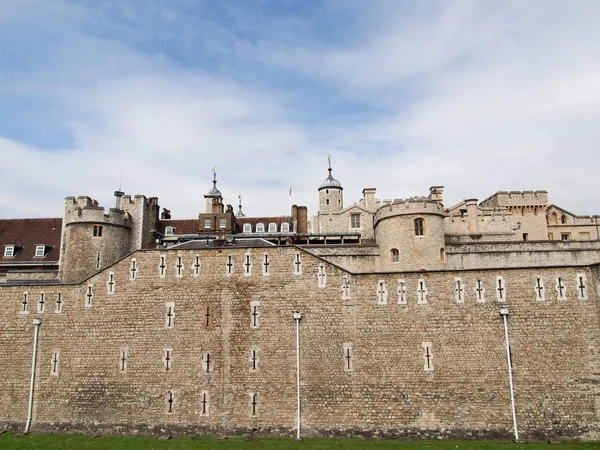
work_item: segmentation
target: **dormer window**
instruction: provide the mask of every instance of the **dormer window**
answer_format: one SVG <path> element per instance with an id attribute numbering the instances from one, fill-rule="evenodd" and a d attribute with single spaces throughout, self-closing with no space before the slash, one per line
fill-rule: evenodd
<path id="1" fill-rule="evenodd" d="M 165 235 L 174 235 L 175 233 L 175 228 L 171 226 L 167 226 L 165 229 Z"/>
<path id="2" fill-rule="evenodd" d="M 256 232 L 259 233 L 263 233 L 265 231 L 265 227 L 263 223 L 257 223 L 256 226 Z"/>
<path id="3" fill-rule="evenodd" d="M 270 223 L 268 229 L 268 230 L 270 233 L 275 232 L 277 232 L 277 224 L 275 223 Z"/>
<path id="4" fill-rule="evenodd" d="M 281 232 L 289 232 L 289 224 L 287 223 L 282 223 L 281 226 Z"/>
<path id="5" fill-rule="evenodd" d="M 35 257 L 44 257 L 46 252 L 46 246 L 44 245 L 37 245 L 35 251 Z"/>
<path id="6" fill-rule="evenodd" d="M 4 257 L 14 257 L 15 253 L 15 249 L 14 245 L 6 245 L 4 251 Z"/>
<path id="7" fill-rule="evenodd" d="M 252 228 L 251 224 L 247 223 L 243 225 L 243 232 L 246 233 L 250 233 L 252 232 Z"/>

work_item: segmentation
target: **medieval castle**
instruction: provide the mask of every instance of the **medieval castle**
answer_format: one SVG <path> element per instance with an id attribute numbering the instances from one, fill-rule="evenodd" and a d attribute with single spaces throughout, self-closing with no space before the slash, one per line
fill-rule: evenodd
<path id="1" fill-rule="evenodd" d="M 548 202 L 547 191 L 499 192 L 482 201 L 470 199 L 445 207 L 442 186 L 431 186 L 428 196 L 377 200 L 375 188 L 365 188 L 361 200 L 345 207 L 342 184 L 332 176 L 332 168 L 318 188 L 319 212 L 310 218 L 306 207 L 294 205 L 287 216 L 247 217 L 223 201 L 215 173 L 204 211 L 194 220 L 174 220 L 167 209 L 159 209 L 158 198 L 115 192 L 115 205 L 107 211 L 89 197 L 66 197 L 63 218 L 0 220 L 0 428 L 139 434 L 190 433 L 256 433 L 286 435 L 317 436 L 439 437 L 544 439 L 553 437 L 600 439 L 600 241 L 598 216 L 578 216 Z"/>

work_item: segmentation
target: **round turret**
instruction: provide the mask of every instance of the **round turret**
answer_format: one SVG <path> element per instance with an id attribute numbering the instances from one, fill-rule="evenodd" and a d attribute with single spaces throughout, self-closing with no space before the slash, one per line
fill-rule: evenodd
<path id="1" fill-rule="evenodd" d="M 65 200 L 65 214 L 63 220 L 62 250 L 60 266 L 60 277 L 65 282 L 76 282 L 115 262 L 130 252 L 132 220 L 130 213 L 112 207 L 106 215 L 103 207 L 99 207 L 96 201 L 84 196 L 76 198 L 68 196 Z"/>
<path id="2" fill-rule="evenodd" d="M 444 209 L 442 204 L 424 197 L 404 200 L 397 200 L 381 205 L 374 216 L 375 237 L 380 249 L 380 270 L 386 271 L 427 270 L 442 268 L 445 263 Z"/>
<path id="3" fill-rule="evenodd" d="M 323 181 L 318 189 L 319 193 L 319 214 L 328 214 L 334 212 L 340 212 L 343 208 L 343 188 L 340 182 L 332 177 L 331 159 L 329 159 L 328 177 Z"/>

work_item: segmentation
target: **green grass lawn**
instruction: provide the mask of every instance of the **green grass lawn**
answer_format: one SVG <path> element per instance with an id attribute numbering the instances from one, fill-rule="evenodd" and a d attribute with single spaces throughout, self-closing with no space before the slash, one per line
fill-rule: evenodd
<path id="1" fill-rule="evenodd" d="M 177 450 L 182 449 L 266 449 L 270 450 L 289 449 L 314 449 L 319 450 L 338 449 L 342 450 L 369 449 L 384 449 L 477 450 L 520 449 L 524 450 L 553 449 L 561 450 L 572 449 L 600 449 L 600 443 L 580 442 L 563 442 L 559 444 L 537 443 L 516 444 L 508 442 L 454 441 L 406 441 L 372 440 L 307 439 L 300 442 L 282 438 L 260 438 L 251 441 L 247 438 L 231 438 L 220 440 L 211 437 L 177 438 L 166 440 L 144 437 L 104 437 L 92 438 L 81 435 L 35 434 L 20 436 L 10 433 L 0 435 L 0 450 L 23 449 L 55 450 L 60 449 L 88 450 L 97 449 L 133 450 L 140 449 L 148 450 L 159 449 Z"/>

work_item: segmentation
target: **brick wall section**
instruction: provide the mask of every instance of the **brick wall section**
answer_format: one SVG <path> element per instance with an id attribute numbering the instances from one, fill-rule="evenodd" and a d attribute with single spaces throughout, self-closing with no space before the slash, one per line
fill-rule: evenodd
<path id="1" fill-rule="evenodd" d="M 241 432 L 255 428 L 264 433 L 290 433 L 295 425 L 295 331 L 292 311 L 301 310 L 302 421 L 307 435 L 335 435 L 509 437 L 511 422 L 504 335 L 495 288 L 498 275 L 504 279 L 514 366 L 518 420 L 524 438 L 555 436 L 598 438 L 598 354 L 600 346 L 596 287 L 598 268 L 565 268 L 353 275 L 291 246 L 264 249 L 156 250 L 136 251 L 137 277 L 130 282 L 130 256 L 80 284 L 53 286 L 0 286 L 0 307 L 4 313 L 0 343 L 0 401 L 0 419 L 5 427 L 25 424 L 35 317 L 42 317 L 32 430 L 76 428 L 111 433 L 133 432 L 161 434 L 161 429 L 192 432 Z M 581 272 L 587 279 L 588 300 L 578 300 L 575 282 Z M 455 277 L 461 277 L 465 290 L 465 304 L 457 304 L 454 294 Z M 568 299 L 559 301 L 554 286 L 556 274 L 565 280 Z M 536 301 L 534 285 L 540 275 L 547 291 L 545 301 Z M 175 303 L 174 328 L 166 328 L 166 301 Z M 479 278 L 486 289 L 485 302 L 475 302 L 474 286 Z M 398 305 L 397 287 L 399 278 L 406 284 L 407 305 Z M 352 371 L 344 370 L 344 344 L 352 344 Z M 424 370 L 424 343 L 430 343 L 433 371 Z M 387 284 L 387 304 L 378 304 L 377 291 L 380 280 Z M 47 304 L 44 314 L 35 314 L 35 301 L 43 290 Z M 417 286 L 422 280 L 427 290 L 427 304 L 417 304 Z M 59 376 L 51 375 L 51 357 L 60 348 Z M 293 275 L 293 258 L 299 250 L 302 257 L 302 275 Z M 326 288 L 317 288 L 317 272 L 319 264 L 325 266 Z M 244 254 L 252 254 L 252 276 L 243 276 Z M 349 276 L 350 300 L 341 300 L 341 286 L 345 276 Z M 159 278 L 159 255 L 167 255 L 167 277 Z M 128 348 L 127 371 L 120 371 L 119 360 L 122 348 Z M 53 301 L 59 291 L 63 297 L 63 313 L 55 313 Z M 258 301 L 258 327 L 253 327 L 250 303 Z M 191 267 L 197 253 L 201 259 L 200 276 L 194 278 Z M 108 272 L 115 273 L 115 294 L 107 294 Z M 84 307 L 88 284 L 93 284 L 93 307 Z M 176 256 L 184 258 L 184 277 L 176 277 Z M 172 349 L 170 371 L 164 372 L 164 349 Z M 202 415 L 202 392 L 209 392 L 209 413 Z M 258 370 L 251 371 L 251 349 L 258 349 Z M 234 257 L 234 271 L 227 277 L 225 264 L 229 253 Z M 29 314 L 21 314 L 23 291 L 28 291 Z M 270 276 L 262 276 L 261 262 L 267 252 Z M 168 415 L 167 391 L 174 394 L 173 413 Z M 206 353 L 211 353 L 210 373 L 205 372 Z M 257 394 L 257 414 L 252 416 L 252 397 Z"/>

